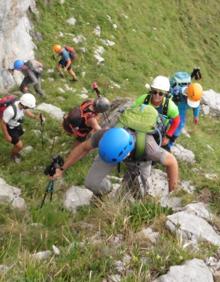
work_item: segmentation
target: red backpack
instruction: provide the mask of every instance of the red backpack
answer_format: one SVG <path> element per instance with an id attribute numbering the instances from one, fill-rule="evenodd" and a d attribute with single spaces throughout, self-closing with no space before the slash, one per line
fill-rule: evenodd
<path id="1" fill-rule="evenodd" d="M 9 95 L 5 96 L 1 98 L 0 99 L 0 119 L 2 119 L 3 113 L 6 108 L 11 105 L 12 106 L 14 111 L 14 115 L 12 119 L 14 119 L 17 113 L 17 110 L 14 103 L 17 99 L 17 97 L 13 95 Z"/>
<path id="2" fill-rule="evenodd" d="M 65 49 L 69 54 L 72 60 L 75 60 L 76 58 L 76 53 L 74 48 L 69 46 L 64 46 Z"/>

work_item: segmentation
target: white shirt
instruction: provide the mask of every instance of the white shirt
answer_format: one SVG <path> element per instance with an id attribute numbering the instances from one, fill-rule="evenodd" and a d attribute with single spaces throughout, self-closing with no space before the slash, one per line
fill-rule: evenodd
<path id="1" fill-rule="evenodd" d="M 16 101 L 14 104 L 17 110 L 17 112 L 15 117 L 13 120 L 14 113 L 15 115 L 14 110 L 12 106 L 8 106 L 4 111 L 3 113 L 3 117 L 2 118 L 5 123 L 8 124 L 9 128 L 13 128 L 19 126 L 20 124 L 19 120 L 22 120 L 24 116 L 24 110 L 19 108 L 19 101 Z"/>

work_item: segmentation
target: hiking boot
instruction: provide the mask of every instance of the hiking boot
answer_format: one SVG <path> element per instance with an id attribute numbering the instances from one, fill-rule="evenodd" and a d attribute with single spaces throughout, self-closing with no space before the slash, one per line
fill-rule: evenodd
<path id="1" fill-rule="evenodd" d="M 18 164 L 21 162 L 21 155 L 19 154 L 15 154 L 17 155 L 11 155 L 11 160 Z"/>
<path id="2" fill-rule="evenodd" d="M 45 97 L 45 93 L 42 91 L 36 91 L 37 94 L 42 97 Z"/>
<path id="3" fill-rule="evenodd" d="M 78 81 L 78 78 L 74 78 L 69 81 L 75 82 Z"/>

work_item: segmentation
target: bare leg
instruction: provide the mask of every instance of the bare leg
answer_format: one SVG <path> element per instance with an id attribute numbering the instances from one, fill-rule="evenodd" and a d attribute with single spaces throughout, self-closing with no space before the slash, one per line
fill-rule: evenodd
<path id="1" fill-rule="evenodd" d="M 169 153 L 166 158 L 164 162 L 164 164 L 166 167 L 167 175 L 168 179 L 169 191 L 170 192 L 174 191 L 177 185 L 178 181 L 178 164 L 176 159 L 173 155 Z"/>
<path id="2" fill-rule="evenodd" d="M 68 71 L 68 72 L 72 77 L 74 81 L 77 81 L 78 80 L 76 75 L 74 71 L 73 71 L 71 67 Z"/>
<path id="3" fill-rule="evenodd" d="M 11 155 L 16 155 L 17 154 L 22 150 L 23 146 L 23 144 L 21 140 L 19 140 L 16 144 L 15 146 L 14 144 L 14 146 L 11 153 L 13 154 Z"/>

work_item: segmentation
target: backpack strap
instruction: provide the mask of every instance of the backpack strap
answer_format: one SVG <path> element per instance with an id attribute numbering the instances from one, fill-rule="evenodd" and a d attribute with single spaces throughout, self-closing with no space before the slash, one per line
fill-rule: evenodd
<path id="1" fill-rule="evenodd" d="M 146 133 L 140 132 L 136 132 L 136 138 L 135 155 L 135 160 L 140 160 L 143 156 L 145 149 L 146 137 Z"/>
<path id="2" fill-rule="evenodd" d="M 90 118 L 98 116 L 97 115 L 97 113 L 89 108 L 91 107 L 89 106 L 93 105 L 94 101 L 92 100 L 88 100 L 84 102 L 80 105 L 80 113 L 81 117 L 85 119 L 85 122 L 87 122 Z"/>
<path id="3" fill-rule="evenodd" d="M 167 116 L 169 104 L 169 98 L 167 95 L 166 98 L 164 99 L 166 99 L 164 104 L 163 107 L 163 111 L 162 109 L 163 115 Z"/>
<path id="4" fill-rule="evenodd" d="M 148 105 L 150 101 L 151 97 L 151 96 L 149 93 L 145 98 L 143 104 Z"/>
<path id="5" fill-rule="evenodd" d="M 17 108 L 14 102 L 11 104 L 11 105 L 13 109 L 14 113 L 13 117 L 12 118 L 12 119 L 16 119 L 15 118 L 17 114 Z"/>

